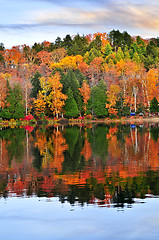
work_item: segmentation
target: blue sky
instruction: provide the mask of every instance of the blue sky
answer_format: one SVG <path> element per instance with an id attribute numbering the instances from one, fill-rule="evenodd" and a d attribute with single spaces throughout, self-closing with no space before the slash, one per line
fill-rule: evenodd
<path id="1" fill-rule="evenodd" d="M 4 43 L 5 47 L 10 47 L 14 45 L 25 44 L 31 45 L 35 42 L 40 42 L 47 41 L 54 42 L 57 36 L 64 37 L 68 34 L 73 35 L 78 34 L 87 34 L 97 32 L 109 32 L 113 29 L 118 29 L 121 31 L 127 30 L 130 35 L 139 35 L 145 38 L 159 36 L 159 1 L 157 0 L 111 0 L 0 0 L 0 42 Z"/>

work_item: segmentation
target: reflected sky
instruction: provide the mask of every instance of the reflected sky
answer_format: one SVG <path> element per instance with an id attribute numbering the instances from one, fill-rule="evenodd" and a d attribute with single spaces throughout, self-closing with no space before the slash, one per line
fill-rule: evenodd
<path id="1" fill-rule="evenodd" d="M 57 198 L 51 199 L 48 203 L 47 199 L 40 199 L 33 197 L 31 198 L 22 198 L 24 199 L 13 198 L 5 200 L 3 199 L 0 200 L 0 212 L 1 238 L 9 240 L 15 235 L 17 240 L 24 239 L 60 239 L 60 240 L 65 239 L 92 239 L 94 240 L 99 239 L 103 240 L 108 239 L 121 239 L 125 240 L 129 239 L 142 240 L 149 239 L 153 240 L 158 238 L 159 234 L 158 223 L 159 225 L 159 217 L 157 209 L 159 209 L 159 198 L 152 199 L 150 198 L 143 201 L 146 203 L 137 203 L 133 205 L 133 208 L 125 208 L 124 212 L 114 208 L 100 208 L 94 205 L 90 206 L 85 205 L 82 208 L 78 206 L 71 206 L 67 203 L 61 205 Z M 9 227 L 9 231 L 5 230 Z"/>

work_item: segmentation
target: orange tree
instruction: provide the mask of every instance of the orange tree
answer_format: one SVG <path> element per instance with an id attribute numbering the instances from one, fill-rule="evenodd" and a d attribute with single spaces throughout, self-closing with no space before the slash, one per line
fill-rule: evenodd
<path id="1" fill-rule="evenodd" d="M 88 101 L 90 97 L 90 88 L 88 84 L 87 85 L 86 81 L 83 81 L 82 88 L 79 89 L 80 91 L 81 96 L 83 97 L 84 107 L 85 114 L 86 114 L 87 106 Z"/>

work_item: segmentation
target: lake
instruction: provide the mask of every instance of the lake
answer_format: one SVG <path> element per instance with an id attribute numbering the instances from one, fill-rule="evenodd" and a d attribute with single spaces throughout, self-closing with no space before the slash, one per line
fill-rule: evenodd
<path id="1" fill-rule="evenodd" d="M 0 130 L 0 216 L 1 238 L 8 240 L 12 239 L 21 240 L 30 239 L 39 240 L 43 239 L 70 240 L 74 239 L 78 240 L 85 239 L 98 240 L 113 239 L 124 240 L 133 239 L 137 240 L 158 239 L 159 233 L 159 124 L 155 123 L 133 124 L 118 124 L 112 123 L 108 125 L 104 124 L 94 124 L 70 126 L 38 126 L 34 128 L 31 126 L 27 126 L 19 128 L 5 128 Z"/>

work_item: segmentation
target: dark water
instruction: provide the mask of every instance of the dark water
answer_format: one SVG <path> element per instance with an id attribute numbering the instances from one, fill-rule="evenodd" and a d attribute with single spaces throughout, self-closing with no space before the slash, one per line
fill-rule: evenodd
<path id="1" fill-rule="evenodd" d="M 58 126 L 52 127 L 46 126 L 34 128 L 28 126 L 24 128 L 9 128 L 0 130 L 0 213 L 1 239 L 8 239 L 52 239 L 145 239 L 158 239 L 159 235 L 159 128 L 158 124 L 147 124 L 143 125 L 123 125 L 119 124 L 103 125 L 83 125 L 71 127 L 64 127 Z"/>

